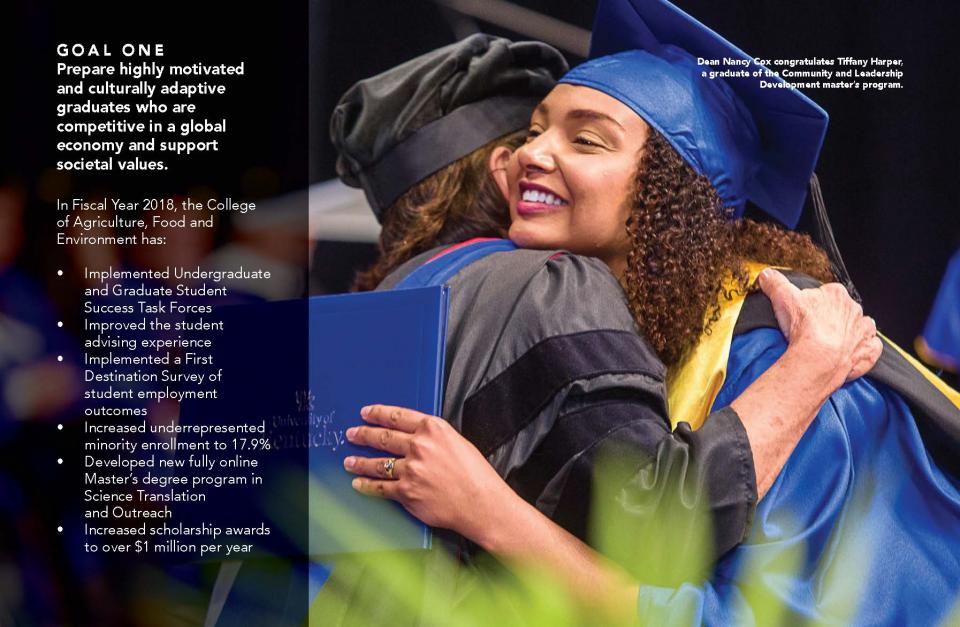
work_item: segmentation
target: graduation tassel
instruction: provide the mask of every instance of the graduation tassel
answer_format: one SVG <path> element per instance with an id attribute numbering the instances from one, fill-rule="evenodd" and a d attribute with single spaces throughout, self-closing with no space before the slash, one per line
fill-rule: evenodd
<path id="1" fill-rule="evenodd" d="M 849 275 L 839 251 L 827 213 L 818 177 L 814 172 L 810 180 L 811 195 L 814 207 L 815 229 L 815 235 L 819 244 L 826 252 L 830 261 L 832 269 L 840 282 L 844 285 L 852 298 L 859 303 L 863 302 Z"/>

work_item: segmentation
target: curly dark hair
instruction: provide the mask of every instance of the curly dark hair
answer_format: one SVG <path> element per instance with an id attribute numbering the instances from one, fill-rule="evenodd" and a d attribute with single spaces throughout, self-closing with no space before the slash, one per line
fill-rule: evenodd
<path id="1" fill-rule="evenodd" d="M 807 235 L 786 230 L 772 224 L 743 219 L 730 220 L 731 210 L 724 208 L 716 191 L 706 177 L 698 174 L 686 163 L 661 134 L 652 130 L 643 148 L 638 168 L 628 200 L 632 208 L 626 227 L 632 243 L 625 275 L 622 280 L 629 306 L 642 334 L 648 339 L 668 367 L 677 364 L 703 333 L 709 333 L 720 312 L 719 296 L 726 276 L 732 277 L 737 287 L 721 296 L 729 299 L 751 288 L 742 261 L 752 261 L 789 267 L 826 282 L 835 280 L 827 256 Z"/>
<path id="2" fill-rule="evenodd" d="M 523 130 L 506 135 L 484 145 L 413 186 L 385 211 L 379 243 L 380 254 L 373 266 L 357 275 L 353 287 L 355 291 L 372 290 L 392 271 L 411 258 L 434 247 L 455 244 L 474 237 L 505 237 L 510 221 L 508 206 L 489 171 L 489 158 L 495 147 L 504 146 L 514 150 L 524 142 L 527 132 Z"/>

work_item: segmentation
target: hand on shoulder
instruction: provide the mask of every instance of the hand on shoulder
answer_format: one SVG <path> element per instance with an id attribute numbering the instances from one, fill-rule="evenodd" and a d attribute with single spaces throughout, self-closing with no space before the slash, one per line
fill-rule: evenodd
<path id="1" fill-rule="evenodd" d="M 874 366 L 882 351 L 882 343 L 877 336 L 876 324 L 872 318 L 864 315 L 861 305 L 852 299 L 845 288 L 840 283 L 828 283 L 814 289 L 798 289 L 780 272 L 768 268 L 761 273 L 758 279 L 761 289 L 770 298 L 778 323 L 792 350 L 807 357 L 811 366 L 831 375 L 839 385 L 864 375 Z"/>

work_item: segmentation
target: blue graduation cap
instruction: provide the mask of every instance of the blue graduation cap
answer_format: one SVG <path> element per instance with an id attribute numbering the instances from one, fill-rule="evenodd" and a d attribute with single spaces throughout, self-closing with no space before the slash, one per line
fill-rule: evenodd
<path id="1" fill-rule="evenodd" d="M 566 74 L 559 82 L 590 87 L 619 99 L 660 132 L 695 171 L 708 177 L 726 206 L 733 208 L 735 217 L 742 216 L 747 199 L 790 228 L 795 227 L 803 208 L 809 182 L 829 123 L 825 110 L 774 74 L 753 76 L 758 69 L 763 74 L 766 67 L 666 0 L 600 0 L 595 20 L 589 60 Z M 711 79 L 703 73 L 712 70 L 732 70 L 740 76 Z M 700 64 L 697 60 L 737 60 L 719 67 Z"/>

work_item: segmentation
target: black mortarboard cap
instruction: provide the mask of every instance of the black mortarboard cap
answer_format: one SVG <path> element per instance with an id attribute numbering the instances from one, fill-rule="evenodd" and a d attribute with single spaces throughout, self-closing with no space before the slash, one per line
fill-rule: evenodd
<path id="1" fill-rule="evenodd" d="M 557 79 L 567 70 L 567 63 L 557 50 L 540 42 L 512 42 L 506 39 L 478 33 L 459 42 L 423 55 L 378 75 L 356 83 L 341 98 L 331 118 L 331 139 L 338 151 L 337 174 L 348 185 L 362 188 L 378 220 L 382 220 L 383 211 L 408 189 L 428 176 L 497 138 L 527 126 L 534 106 L 554 87 Z"/>

